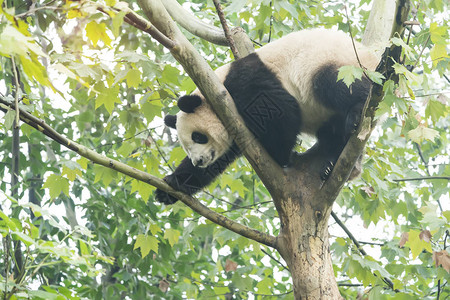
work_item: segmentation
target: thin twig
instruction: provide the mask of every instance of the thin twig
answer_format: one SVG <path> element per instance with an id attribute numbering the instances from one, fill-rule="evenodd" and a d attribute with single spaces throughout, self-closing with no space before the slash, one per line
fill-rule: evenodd
<path id="1" fill-rule="evenodd" d="M 353 235 L 346 226 L 332 210 L 331 215 L 336 222 L 344 231 L 347 235 L 352 241 L 355 245 L 360 253 L 365 256 L 367 255 L 367 254 L 363 248 L 361 246 L 359 242 Z"/>
<path id="2" fill-rule="evenodd" d="M 426 48 L 429 41 L 431 37 L 431 34 L 429 34 L 427 39 L 424 44 L 418 57 L 411 71 L 416 68 L 424 51 Z"/>
<path id="3" fill-rule="evenodd" d="M 271 12 L 269 28 L 269 34 L 268 43 L 272 42 L 271 41 L 272 34 L 273 20 L 273 6 L 272 8 L 273 2 L 271 1 L 269 5 L 270 5 Z"/>
<path id="4" fill-rule="evenodd" d="M 351 39 L 354 51 L 355 54 L 359 65 L 363 70 L 366 77 L 370 80 L 370 79 L 365 72 L 365 69 L 362 64 L 359 58 L 354 40 L 354 39 L 351 28 L 350 20 L 347 8 L 347 5 L 344 5 L 347 19 L 347 23 L 349 30 L 349 32 Z"/>
<path id="5" fill-rule="evenodd" d="M 261 249 L 261 253 L 262 252 L 268 256 L 273 260 L 279 264 L 282 268 L 288 271 L 289 271 L 288 267 L 283 264 L 282 262 L 277 259 L 272 255 L 263 249 Z"/>
<path id="6" fill-rule="evenodd" d="M 43 10 L 60 10 L 64 9 L 62 7 L 52 6 L 42 6 L 30 10 L 26 12 L 16 15 L 14 16 L 17 18 L 23 18 L 27 16 L 31 15 L 38 11 Z"/>
<path id="7" fill-rule="evenodd" d="M 353 235 L 345 225 L 333 211 L 332 210 L 331 215 L 336 222 L 344 231 L 347 235 L 352 241 L 354 243 L 358 250 L 363 256 L 367 256 L 367 252 L 363 249 L 359 242 Z M 393 290 L 394 290 L 394 285 L 393 283 L 390 279 L 386 277 L 382 277 L 383 281 Z"/>
<path id="8" fill-rule="evenodd" d="M 155 39 L 168 49 L 172 49 L 176 45 L 175 42 L 170 39 L 162 33 L 150 22 L 134 12 L 133 10 L 127 9 L 125 14 L 124 21 L 133 26 L 151 35 Z M 117 13 L 122 11 L 114 8 L 102 6 L 98 5 L 96 9 L 108 15 L 108 10 L 112 10 Z"/>
<path id="9" fill-rule="evenodd" d="M 153 132 L 153 129 L 150 129 L 148 132 L 148 136 L 152 141 L 155 146 L 156 147 L 159 154 L 161 156 L 165 163 L 169 168 L 172 172 L 174 171 L 172 166 L 168 161 L 164 154 L 161 150 L 155 139 L 153 137 L 151 133 Z"/>
<path id="10" fill-rule="evenodd" d="M 20 117 L 19 116 L 19 104 L 18 106 L 19 98 L 19 88 L 20 90 L 18 75 L 16 67 L 15 60 L 13 56 L 11 56 L 12 67 L 14 76 L 16 90 L 15 93 L 15 99 L 16 113 L 15 124 L 15 128 L 18 128 L 19 126 Z"/>
<path id="11" fill-rule="evenodd" d="M 231 50 L 235 58 L 235 59 L 239 59 L 240 57 L 239 53 L 235 45 L 234 40 L 231 34 L 228 26 L 221 6 L 219 0 L 213 0 L 214 4 L 225 34 L 226 38 L 228 41 Z"/>
<path id="12" fill-rule="evenodd" d="M 397 179 L 393 179 L 393 181 L 398 182 L 413 181 L 430 180 L 450 180 L 450 177 L 444 176 L 426 176 L 424 177 L 409 178 Z"/>

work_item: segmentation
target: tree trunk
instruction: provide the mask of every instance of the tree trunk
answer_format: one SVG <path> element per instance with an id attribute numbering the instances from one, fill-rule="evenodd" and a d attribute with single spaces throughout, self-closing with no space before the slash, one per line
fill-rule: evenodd
<path id="1" fill-rule="evenodd" d="M 322 160 L 320 153 L 310 151 L 309 153 L 302 155 L 301 163 L 285 172 L 286 183 L 283 190 L 273 198 L 280 216 L 281 226 L 281 231 L 277 239 L 277 248 L 281 255 L 287 263 L 292 276 L 295 299 L 342 299 L 339 292 L 332 265 L 328 235 L 328 221 L 331 211 L 334 198 L 327 201 L 316 198 L 322 187 L 322 183 L 317 171 Z"/>
<path id="2" fill-rule="evenodd" d="M 307 208 L 300 205 L 303 201 L 299 198 L 289 198 L 283 200 L 283 210 L 285 210 L 287 215 L 287 221 L 283 225 L 281 233 L 279 237 L 279 251 L 287 263 L 292 276 L 295 299 L 341 299 L 336 280 L 333 271 L 328 238 L 328 231 L 327 226 L 322 226 L 327 223 L 331 208 L 326 213 L 324 217 L 319 213 L 314 211 L 311 207 Z"/>
<path id="3" fill-rule="evenodd" d="M 298 157 L 294 158 L 293 164 L 289 169 L 281 168 L 272 160 L 246 127 L 238 114 L 228 93 L 208 66 L 174 24 L 160 1 L 156 0 L 138 0 L 139 4 L 153 25 L 174 43 L 169 48 L 174 57 L 180 62 L 191 77 L 225 126 L 234 137 L 236 142 L 241 149 L 272 196 L 280 218 L 281 226 L 280 234 L 276 239 L 270 236 L 264 239 L 256 238 L 262 234 L 245 236 L 276 248 L 287 263 L 292 276 L 295 299 L 341 299 L 333 269 L 328 238 L 328 222 L 333 203 L 350 174 L 352 168 L 363 150 L 369 134 L 360 137 L 352 136 L 336 164 L 330 177 L 324 183 L 320 178 L 319 173 L 323 166 L 326 157 L 317 146 Z M 408 12 L 408 0 L 395 0 L 397 10 L 392 10 L 387 3 L 393 0 L 376 0 L 378 21 L 391 23 L 395 20 L 394 32 L 399 32 Z M 377 101 L 381 101 L 381 92 L 375 104 L 369 104 L 370 111 L 362 121 L 360 128 L 370 133 L 373 127 L 373 114 Z M 178 196 L 185 203 L 198 212 L 195 208 L 198 202 Z M 373 42 L 371 37 L 384 37 L 373 30 L 372 34 L 365 39 L 366 43 Z M 239 230 L 233 230 L 238 224 L 226 227 L 240 234 Z M 377 22 L 372 22 L 373 26 L 378 26 Z M 390 15 L 389 19 L 383 16 Z"/>

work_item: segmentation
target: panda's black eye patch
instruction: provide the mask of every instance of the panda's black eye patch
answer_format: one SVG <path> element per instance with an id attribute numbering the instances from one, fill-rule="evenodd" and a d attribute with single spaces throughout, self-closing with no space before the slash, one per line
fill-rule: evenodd
<path id="1" fill-rule="evenodd" d="M 193 141 L 194 142 L 200 144 L 206 144 L 208 141 L 208 137 L 205 135 L 201 133 L 197 132 L 193 132 L 191 137 Z"/>

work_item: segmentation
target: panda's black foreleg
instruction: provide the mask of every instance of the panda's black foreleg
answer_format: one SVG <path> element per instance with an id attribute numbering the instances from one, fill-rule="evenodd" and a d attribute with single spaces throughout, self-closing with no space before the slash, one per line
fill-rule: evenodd
<path id="1" fill-rule="evenodd" d="M 172 174 L 165 177 L 164 179 L 172 188 L 190 195 L 194 194 L 203 188 L 207 186 L 231 164 L 240 154 L 238 147 L 234 144 L 223 156 L 219 158 L 212 164 L 205 168 L 195 167 L 187 156 L 175 170 Z M 155 197 L 157 201 L 166 204 L 172 204 L 176 202 L 176 198 L 161 190 L 157 189 L 155 192 Z"/>

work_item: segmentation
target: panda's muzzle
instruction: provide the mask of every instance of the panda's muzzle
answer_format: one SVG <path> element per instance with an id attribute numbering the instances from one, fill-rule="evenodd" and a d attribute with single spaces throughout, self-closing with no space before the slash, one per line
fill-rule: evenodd
<path id="1" fill-rule="evenodd" d="M 193 165 L 196 167 L 202 167 L 203 165 L 203 158 L 201 158 L 193 162 Z"/>
<path id="2" fill-rule="evenodd" d="M 213 161 L 214 163 L 215 155 L 215 150 L 211 150 L 210 154 L 210 158 L 206 160 L 204 156 L 202 156 L 198 159 L 197 160 L 193 160 L 192 163 L 195 167 L 204 168 L 205 168 L 211 164 Z"/>

